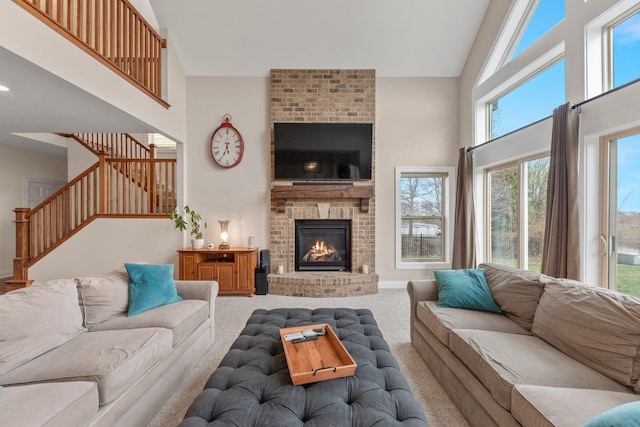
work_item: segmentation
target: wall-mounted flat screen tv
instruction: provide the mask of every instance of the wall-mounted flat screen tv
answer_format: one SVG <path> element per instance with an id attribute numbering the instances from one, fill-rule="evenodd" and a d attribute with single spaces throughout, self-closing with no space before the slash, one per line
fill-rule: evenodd
<path id="1" fill-rule="evenodd" d="M 370 180 L 372 176 L 372 161 L 373 125 L 369 123 L 274 123 L 275 179 L 292 180 Z"/>

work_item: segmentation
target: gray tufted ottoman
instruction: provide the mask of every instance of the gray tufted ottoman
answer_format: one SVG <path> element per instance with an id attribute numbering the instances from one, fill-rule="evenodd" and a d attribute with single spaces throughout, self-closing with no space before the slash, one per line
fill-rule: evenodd
<path id="1" fill-rule="evenodd" d="M 252 427 L 265 426 L 281 427 L 290 426 L 362 426 L 428 426 L 423 411 L 415 399 L 369 309 L 276 309 L 271 310 L 255 310 L 243 330 L 188 410 L 180 427 L 226 426 Z M 292 385 L 279 333 L 280 328 L 314 324 L 325 323 L 330 325 L 358 365 L 354 376 L 296 386 Z"/>

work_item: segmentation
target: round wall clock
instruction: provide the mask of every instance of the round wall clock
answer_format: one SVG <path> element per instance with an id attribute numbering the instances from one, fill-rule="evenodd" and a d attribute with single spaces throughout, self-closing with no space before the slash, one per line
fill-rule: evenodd
<path id="1" fill-rule="evenodd" d="M 238 165 L 242 159 L 244 150 L 244 143 L 240 133 L 231 123 L 231 116 L 225 114 L 223 123 L 213 132 L 211 139 L 211 156 L 215 163 L 221 167 L 226 168 L 231 168 Z"/>

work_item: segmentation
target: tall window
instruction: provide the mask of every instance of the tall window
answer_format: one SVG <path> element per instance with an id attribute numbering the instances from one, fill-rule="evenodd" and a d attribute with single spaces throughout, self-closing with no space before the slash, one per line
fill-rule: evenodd
<path id="1" fill-rule="evenodd" d="M 601 223 L 601 260 L 602 266 L 601 283 L 621 292 L 640 297 L 640 184 L 637 171 L 640 160 L 640 128 L 635 128 L 610 137 L 604 137 L 601 143 L 608 154 L 602 161 L 602 176 L 606 178 L 601 201 L 601 216 L 607 220 Z"/>
<path id="2" fill-rule="evenodd" d="M 531 17 L 525 21 L 526 27 L 524 29 L 516 47 L 511 57 L 513 59 L 535 42 L 557 24 L 564 19 L 565 15 L 564 1 L 554 0 L 539 0 L 533 11 L 527 16 Z"/>
<path id="3" fill-rule="evenodd" d="M 396 168 L 396 181 L 397 207 L 396 211 L 397 239 L 397 268 L 414 268 L 423 263 L 442 263 L 447 262 L 450 233 L 449 220 L 449 183 L 453 168 Z"/>
<path id="4" fill-rule="evenodd" d="M 565 61 L 562 59 L 505 94 L 487 104 L 490 128 L 488 139 L 493 139 L 511 132 L 543 118 L 550 116 L 557 106 L 565 103 Z"/>
<path id="5" fill-rule="evenodd" d="M 634 80 L 640 78 L 640 10 L 632 15 L 610 27 L 610 63 L 611 69 L 609 73 L 610 78 L 609 87 L 613 88 L 621 86 Z"/>
<path id="6" fill-rule="evenodd" d="M 546 209 L 546 194 L 549 165 L 549 157 L 523 160 L 489 170 L 486 174 L 489 212 L 487 240 L 489 244 L 487 259 L 495 263 L 532 270 L 540 271 Z"/>

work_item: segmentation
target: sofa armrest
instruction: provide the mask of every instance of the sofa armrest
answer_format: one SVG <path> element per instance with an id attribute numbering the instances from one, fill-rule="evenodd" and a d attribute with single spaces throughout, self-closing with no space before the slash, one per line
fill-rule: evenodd
<path id="1" fill-rule="evenodd" d="M 410 334 L 412 342 L 414 341 L 414 324 L 417 313 L 417 304 L 421 301 L 438 301 L 438 293 L 435 279 L 430 279 L 428 280 L 419 280 L 409 281 L 407 285 L 407 289 L 410 299 Z"/>
<path id="2" fill-rule="evenodd" d="M 420 301 L 438 301 L 438 292 L 436 283 L 435 279 L 429 279 L 427 280 L 416 280 L 408 282 L 407 288 L 409 295 L 412 300 L 412 305 L 416 304 Z"/>
<path id="3" fill-rule="evenodd" d="M 199 281 L 175 280 L 178 295 L 184 299 L 198 299 L 206 301 L 213 301 L 218 294 L 218 283 L 215 281 Z"/>
<path id="4" fill-rule="evenodd" d="M 218 294 L 219 288 L 217 281 L 197 281 L 175 280 L 178 295 L 186 300 L 191 299 L 195 299 L 207 301 L 209 304 L 209 316 L 211 339 L 212 344 L 215 340 L 215 300 Z"/>

